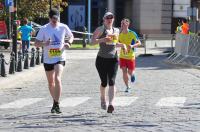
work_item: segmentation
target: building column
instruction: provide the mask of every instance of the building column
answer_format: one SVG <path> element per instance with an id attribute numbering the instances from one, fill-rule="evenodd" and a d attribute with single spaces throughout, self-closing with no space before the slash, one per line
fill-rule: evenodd
<path id="1" fill-rule="evenodd" d="M 113 13 L 115 12 L 115 0 L 110 0 L 106 1 L 108 2 L 108 10 L 106 11 L 109 11 Z"/>

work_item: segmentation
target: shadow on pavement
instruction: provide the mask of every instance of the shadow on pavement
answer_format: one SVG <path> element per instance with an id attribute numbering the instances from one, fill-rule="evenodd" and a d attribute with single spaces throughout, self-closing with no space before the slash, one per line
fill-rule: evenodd
<path id="1" fill-rule="evenodd" d="M 76 114 L 67 116 L 62 114 L 52 114 L 48 112 L 43 112 L 45 113 L 40 113 L 23 115 L 15 117 L 13 117 L 5 118 L 5 119 L 10 121 L 15 122 L 19 120 L 20 120 L 20 122 L 15 124 L 16 125 L 15 127 L 16 129 L 25 128 L 57 128 L 69 126 L 78 125 L 103 125 L 103 123 L 99 123 L 98 121 L 93 118 L 94 119 L 90 119 L 88 118 L 92 116 L 97 114 L 95 113 L 88 113 Z"/>
<path id="2" fill-rule="evenodd" d="M 123 128 L 123 126 L 125 127 L 129 126 L 127 127 L 143 127 L 141 128 L 148 127 L 156 127 L 160 125 L 147 124 L 126 124 L 122 126 Z"/>
<path id="3" fill-rule="evenodd" d="M 136 60 L 136 68 L 138 68 L 144 70 L 163 70 L 172 69 L 176 68 L 176 69 L 178 68 L 173 65 L 166 64 L 164 61 L 167 59 L 167 54 L 160 54 L 162 55 L 158 54 L 160 55 L 156 55 L 145 57 L 137 57 Z M 181 67 L 184 68 L 186 67 Z M 181 68 L 180 66 L 179 68 Z"/>
<path id="4" fill-rule="evenodd" d="M 184 105 L 185 106 L 180 108 L 182 109 L 200 109 L 200 102 L 196 103 L 188 103 Z"/>

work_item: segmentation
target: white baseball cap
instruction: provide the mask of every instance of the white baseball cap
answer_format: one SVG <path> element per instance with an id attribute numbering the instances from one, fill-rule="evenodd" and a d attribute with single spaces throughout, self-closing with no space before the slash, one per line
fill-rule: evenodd
<path id="1" fill-rule="evenodd" d="M 107 17 L 108 16 L 113 16 L 114 18 L 114 14 L 111 12 L 107 12 L 105 13 L 103 18 Z"/>

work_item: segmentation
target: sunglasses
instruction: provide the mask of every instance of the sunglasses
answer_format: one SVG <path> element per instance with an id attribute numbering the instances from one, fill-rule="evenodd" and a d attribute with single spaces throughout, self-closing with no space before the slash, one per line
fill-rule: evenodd
<path id="1" fill-rule="evenodd" d="M 106 19 L 113 19 L 115 17 L 111 16 L 107 16 Z"/>
<path id="2" fill-rule="evenodd" d="M 53 16 L 51 19 L 56 20 L 58 20 L 58 17 Z"/>

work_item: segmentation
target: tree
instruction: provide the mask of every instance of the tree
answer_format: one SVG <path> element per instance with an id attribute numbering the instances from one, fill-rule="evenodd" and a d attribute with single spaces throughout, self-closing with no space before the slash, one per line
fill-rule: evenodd
<path id="1" fill-rule="evenodd" d="M 6 17 L 6 9 L 4 5 L 4 0 L 0 0 L 0 9 L 1 7 L 0 12 L 0 20 L 4 20 Z"/>
<path id="2" fill-rule="evenodd" d="M 18 4 L 17 2 L 17 13 L 18 19 L 22 19 L 22 18 L 26 17 L 30 20 L 33 20 L 39 17 L 42 18 L 46 18 L 48 17 L 48 13 L 50 5 L 49 4 L 49 0 L 30 0 L 32 1 L 28 0 L 17 0 Z M 60 11 L 62 11 L 64 7 L 66 7 L 68 4 L 66 0 L 52 0 L 52 3 L 53 7 L 58 7 L 56 8 L 60 7 Z"/>

